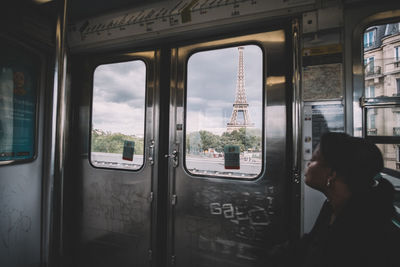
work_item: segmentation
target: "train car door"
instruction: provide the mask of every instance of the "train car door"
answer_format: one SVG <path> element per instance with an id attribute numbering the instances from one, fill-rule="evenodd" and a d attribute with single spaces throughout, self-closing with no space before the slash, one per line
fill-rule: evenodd
<path id="1" fill-rule="evenodd" d="M 287 102 L 290 83 L 290 56 L 287 50 L 287 35 L 285 29 L 279 28 L 266 32 L 178 47 L 171 51 L 172 65 L 171 80 L 170 129 L 169 166 L 169 201 L 168 250 L 169 266 L 217 267 L 228 266 L 264 266 L 268 260 L 265 256 L 269 248 L 287 238 L 290 231 L 289 220 L 290 216 L 287 190 L 289 166 L 287 152 L 289 148 L 287 136 L 288 126 L 288 108 Z M 298 225 L 298 221 L 293 220 L 291 225 Z"/>
<path id="2" fill-rule="evenodd" d="M 153 189 L 153 168 L 157 168 L 153 157 L 156 144 L 155 137 L 156 107 L 155 102 L 155 51 L 139 52 L 108 55 L 84 56 L 73 56 L 71 60 L 72 69 L 71 76 L 72 99 L 74 103 L 74 124 L 71 162 L 73 170 L 64 191 L 65 197 L 64 230 L 64 240 L 65 262 L 69 261 L 67 266 L 151 266 L 151 244 Z"/>

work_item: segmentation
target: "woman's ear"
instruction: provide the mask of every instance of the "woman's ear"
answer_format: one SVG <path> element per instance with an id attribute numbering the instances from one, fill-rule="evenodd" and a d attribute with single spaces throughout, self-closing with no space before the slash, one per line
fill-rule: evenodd
<path id="1" fill-rule="evenodd" d="M 326 185 L 328 188 L 331 187 L 331 186 L 336 179 L 337 178 L 337 174 L 336 171 L 334 171 L 331 169 L 328 174 L 327 179 L 327 181 Z"/>
<path id="2" fill-rule="evenodd" d="M 335 180 L 337 177 L 337 172 L 331 169 L 330 170 L 328 174 L 328 181 L 330 179 Z"/>

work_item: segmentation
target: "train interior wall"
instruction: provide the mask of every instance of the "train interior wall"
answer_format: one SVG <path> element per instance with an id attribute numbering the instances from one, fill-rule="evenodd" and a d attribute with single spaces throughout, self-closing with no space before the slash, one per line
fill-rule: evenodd
<path id="1" fill-rule="evenodd" d="M 363 45 L 364 31 L 375 25 L 394 25 L 400 22 L 400 7 L 398 3 L 355 0 L 259 1 L 193 1 L 117 1 L 113 4 L 102 1 L 12 1 L 0 11 L 0 134 L 0 266 L 22 266 L 268 266 L 266 254 L 274 245 L 297 238 L 310 231 L 325 196 L 303 184 L 304 170 L 321 133 L 328 130 L 345 132 L 382 143 L 382 151 L 389 151 L 393 162 L 388 163 L 386 175 L 399 190 L 394 150 L 399 142 L 396 136 L 380 137 L 373 134 L 380 127 L 367 127 L 371 121 L 366 112 L 376 106 L 365 100 L 361 106 L 359 99 L 365 95 L 366 77 Z M 207 52 L 231 50 L 238 54 L 239 47 L 245 47 L 245 62 L 253 48 L 259 60 L 261 88 L 259 100 L 262 150 L 253 152 L 254 162 L 243 162 L 243 166 L 255 166 L 256 172 L 212 169 L 223 164 L 217 153 L 206 155 L 215 161 L 210 169 L 195 164 L 204 159 L 188 147 L 190 134 L 188 127 L 197 121 L 189 119 L 191 105 L 196 106 L 190 94 L 208 99 L 189 82 L 197 55 L 205 61 Z M 107 68 L 116 63 L 132 63 L 135 69 L 143 68 L 142 76 L 135 76 L 144 86 L 139 94 L 141 111 L 120 115 L 139 119 L 136 123 L 142 125 L 134 140 L 136 153 L 142 153 L 140 159 L 133 157 L 132 162 L 102 160 L 100 153 L 93 153 L 93 117 L 96 93 L 93 89 L 102 70 L 107 76 Z M 120 112 L 109 103 L 108 112 Z M 379 76 L 367 79 L 374 81 L 387 78 Z M 127 80 L 130 76 L 125 72 L 119 79 Z M 386 79 L 400 80 L 396 73 Z M 234 99 L 228 101 L 231 109 Z"/>

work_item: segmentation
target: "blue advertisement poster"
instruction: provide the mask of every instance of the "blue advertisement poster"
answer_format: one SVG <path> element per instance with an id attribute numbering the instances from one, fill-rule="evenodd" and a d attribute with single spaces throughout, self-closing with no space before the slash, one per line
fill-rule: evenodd
<path id="1" fill-rule="evenodd" d="M 1 60 L 0 65 L 0 161 L 30 159 L 34 157 L 35 151 L 36 117 L 37 93 L 37 77 L 40 66 L 34 56 L 23 49 L 19 49 L 15 46 L 7 45 L 7 43 L 0 44 L 0 56 Z"/>

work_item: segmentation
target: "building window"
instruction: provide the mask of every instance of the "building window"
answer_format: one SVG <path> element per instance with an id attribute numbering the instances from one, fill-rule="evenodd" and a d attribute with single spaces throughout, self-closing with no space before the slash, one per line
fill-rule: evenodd
<path id="1" fill-rule="evenodd" d="M 368 113 L 368 120 L 367 124 L 369 129 L 376 129 L 376 123 L 375 125 L 376 118 L 376 114 L 374 109 L 372 112 Z"/>
<path id="2" fill-rule="evenodd" d="M 396 62 L 400 61 L 400 46 L 398 46 L 394 48 L 395 58 L 395 62 Z"/>
<path id="3" fill-rule="evenodd" d="M 375 39 L 376 31 L 374 30 L 370 30 L 372 31 L 366 31 L 368 32 L 364 33 L 364 46 L 365 48 L 372 47 L 375 43 Z"/>
<path id="4" fill-rule="evenodd" d="M 365 96 L 366 98 L 370 98 L 375 97 L 375 86 L 372 85 L 365 88 Z"/>
<path id="5" fill-rule="evenodd" d="M 397 91 L 397 95 L 400 95 L 400 78 L 397 78 L 396 81 Z"/>
<path id="6" fill-rule="evenodd" d="M 396 145 L 396 169 L 399 170 L 400 168 L 400 163 L 399 165 L 400 161 L 400 146 L 398 145 Z"/>
<path id="7" fill-rule="evenodd" d="M 374 57 L 372 57 L 364 59 L 365 73 L 366 75 L 370 75 L 374 74 Z"/>

